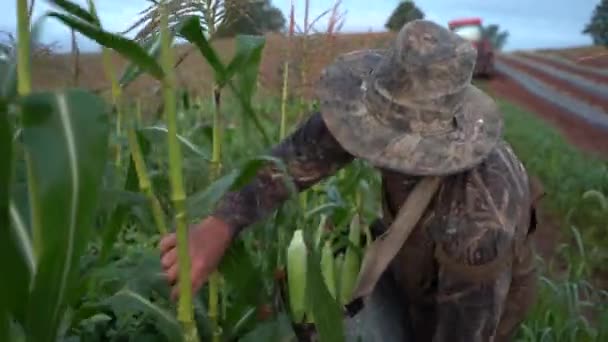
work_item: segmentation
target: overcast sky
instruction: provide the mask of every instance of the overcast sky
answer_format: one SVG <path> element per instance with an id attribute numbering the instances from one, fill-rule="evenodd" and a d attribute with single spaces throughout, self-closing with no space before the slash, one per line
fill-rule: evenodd
<path id="1" fill-rule="evenodd" d="M 452 19 L 460 17 L 479 16 L 487 23 L 495 23 L 511 32 L 506 50 L 577 46 L 591 44 L 591 38 L 581 33 L 594 8 L 602 0 L 419 0 L 418 5 L 430 20 L 443 24 Z M 395 0 L 342 0 L 342 8 L 347 11 L 346 20 L 342 31 L 383 31 L 385 21 L 399 1 Z M 137 18 L 138 12 L 145 8 L 148 2 L 144 0 L 95 0 L 103 24 L 106 29 L 118 32 L 123 30 Z M 69 47 L 69 32 L 53 19 L 48 19 L 43 35 L 43 41 L 57 41 L 63 49 Z M 0 0 L 0 30 L 15 32 L 16 21 L 15 16 L 15 0 Z M 331 6 L 333 0 L 311 0 L 311 17 L 318 15 Z M 47 0 L 36 0 L 35 18 L 48 10 Z M 272 0 L 273 4 L 281 9 L 287 17 L 291 0 Z M 304 0 L 295 0 L 297 20 L 302 23 Z M 80 46 L 81 50 L 95 50 L 97 45 L 81 37 Z M 319 21 L 319 29 L 323 28 L 325 22 Z M 86 0 L 77 1 L 84 4 Z"/>

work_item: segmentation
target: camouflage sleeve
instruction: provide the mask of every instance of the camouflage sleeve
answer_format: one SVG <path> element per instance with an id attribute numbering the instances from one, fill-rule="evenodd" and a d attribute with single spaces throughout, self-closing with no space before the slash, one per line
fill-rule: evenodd
<path id="1" fill-rule="evenodd" d="M 290 193 L 285 177 L 296 186 L 297 191 L 305 190 L 324 178 L 332 175 L 338 170 L 352 161 L 353 156 L 346 152 L 330 133 L 319 113 L 314 113 L 294 132 L 270 151 L 270 155 L 283 161 L 286 167 L 288 175 L 284 175 L 273 163 L 262 167 L 252 182 L 238 191 L 228 193 L 222 199 L 212 215 L 228 223 L 233 230 L 233 237 L 246 227 L 264 218 L 289 197 Z"/>

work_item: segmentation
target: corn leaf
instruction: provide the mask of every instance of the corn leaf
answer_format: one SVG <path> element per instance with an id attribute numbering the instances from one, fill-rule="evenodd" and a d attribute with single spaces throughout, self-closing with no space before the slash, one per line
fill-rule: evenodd
<path id="1" fill-rule="evenodd" d="M 138 78 L 145 71 L 139 65 L 138 63 L 132 62 L 126 67 L 121 76 L 119 82 L 120 87 L 125 88 Z M 142 46 L 148 55 L 153 57 L 157 60 L 160 53 L 160 49 L 161 43 L 160 34 L 157 34 L 144 42 L 143 46 Z"/>
<path id="2" fill-rule="evenodd" d="M 111 305 L 116 312 L 129 314 L 133 314 L 133 311 L 143 313 L 153 319 L 161 333 L 166 337 L 168 341 L 182 341 L 181 328 L 177 320 L 172 313 L 152 302 L 141 294 L 131 290 L 132 289 L 125 288 L 107 300 L 106 304 Z"/>
<path id="3" fill-rule="evenodd" d="M 312 249 L 309 254 L 307 273 L 307 295 L 315 321 L 316 327 L 321 341 L 326 342 L 341 342 L 345 341 L 344 327 L 344 316 L 340 306 L 337 301 L 333 298 L 324 281 L 321 269 L 321 257 L 318 250 Z"/>
<path id="4" fill-rule="evenodd" d="M 148 140 L 153 141 L 161 141 L 165 142 L 167 138 L 168 130 L 165 126 L 151 126 L 149 127 L 144 127 L 138 131 L 145 136 Z M 177 138 L 179 142 L 181 142 L 182 146 L 185 147 L 185 151 L 191 153 L 197 157 L 201 158 L 204 160 L 208 161 L 211 159 L 209 153 L 190 141 L 182 135 L 177 134 Z"/>
<path id="5" fill-rule="evenodd" d="M 11 56 L 4 60 L 0 59 L 0 99 L 5 99 L 5 101 L 12 99 L 16 96 L 17 92 L 17 64 L 15 59 Z"/>
<path id="6" fill-rule="evenodd" d="M 239 95 L 250 101 L 251 98 L 255 93 L 257 86 L 259 67 L 266 41 L 264 36 L 242 35 L 236 36 L 236 51 L 235 55 L 227 68 L 227 76 L 231 79 L 234 75 L 237 78 L 236 87 L 239 91 Z"/>
<path id="7" fill-rule="evenodd" d="M 268 341 L 287 342 L 294 341 L 296 338 L 289 317 L 285 314 L 280 314 L 274 319 L 260 324 L 253 330 L 240 339 L 239 342 L 249 342 Z"/>
<path id="8" fill-rule="evenodd" d="M 142 47 L 132 40 L 126 38 L 106 31 L 97 26 L 77 18 L 56 12 L 52 12 L 46 15 L 55 18 L 81 34 L 103 46 L 114 50 L 137 65 L 142 69 L 149 73 L 158 80 L 162 80 L 164 76 L 163 70 L 154 57 L 150 56 Z"/>
<path id="9" fill-rule="evenodd" d="M 179 31 L 180 35 L 196 46 L 209 64 L 213 69 L 215 82 L 221 88 L 228 84 L 237 97 L 246 115 L 245 117 L 253 121 L 256 127 L 262 136 L 266 145 L 270 142 L 269 137 L 252 107 L 251 102 L 251 97 L 255 88 L 261 55 L 265 41 L 264 37 L 248 36 L 245 35 L 237 37 L 236 55 L 227 68 L 223 63 L 217 53 L 213 48 L 203 33 L 199 18 L 194 16 L 184 21 Z M 247 76 L 240 78 L 236 84 L 232 82 L 232 77 L 243 73 Z M 254 84 L 245 84 L 245 82 L 254 82 Z M 251 76 L 255 73 L 255 77 Z"/>
<path id="10" fill-rule="evenodd" d="M 0 166 L 0 266 L 6 276 L 0 283 L 0 309 L 5 310 L 6 317 L 12 317 L 22 322 L 25 317 L 24 305 L 27 301 L 27 290 L 33 269 L 33 255 L 26 253 L 31 245 L 26 227 L 22 225 L 17 226 L 11 223 L 11 218 L 19 218 L 18 213 L 11 201 L 11 189 L 13 166 L 13 155 L 12 132 L 8 116 L 8 104 L 0 99 L 0 154 L 5 160 Z"/>
<path id="11" fill-rule="evenodd" d="M 231 297 L 231 303 L 227 309 L 225 326 L 233 328 L 235 330 L 227 331 L 228 335 L 236 336 L 239 330 L 252 327 L 257 323 L 255 315 L 248 314 L 252 308 L 255 309 L 265 302 L 270 301 L 266 292 L 260 290 L 264 288 L 264 282 L 263 275 L 259 272 L 259 268 L 254 264 L 252 255 L 247 249 L 242 239 L 237 239 L 231 246 L 222 260 L 219 270 L 230 289 Z"/>
<path id="12" fill-rule="evenodd" d="M 75 16 L 84 21 L 94 25 L 99 26 L 99 21 L 97 17 L 86 9 L 75 3 L 70 1 L 64 0 L 49 0 L 50 3 L 62 9 L 66 12 Z"/>
<path id="13" fill-rule="evenodd" d="M 200 18 L 196 16 L 191 16 L 190 18 L 185 20 L 179 30 L 179 34 L 192 44 L 196 46 L 203 56 L 213 69 L 215 81 L 222 86 L 227 79 L 227 71 L 219 56 L 213 48 L 203 32 L 200 22 Z"/>
<path id="14" fill-rule="evenodd" d="M 38 264 L 29 302 L 26 329 L 30 339 L 37 341 L 54 341 L 67 303 L 72 299 L 72 290 L 78 283 L 79 259 L 85 248 L 94 216 L 104 168 L 107 158 L 109 126 L 106 105 L 101 98 L 80 90 L 71 90 L 66 92 L 32 94 L 20 100 L 23 128 L 22 136 L 25 149 L 31 157 L 32 175 L 38 186 L 37 198 L 31 199 L 40 209 L 42 227 L 40 246 L 41 250 L 37 251 Z"/>

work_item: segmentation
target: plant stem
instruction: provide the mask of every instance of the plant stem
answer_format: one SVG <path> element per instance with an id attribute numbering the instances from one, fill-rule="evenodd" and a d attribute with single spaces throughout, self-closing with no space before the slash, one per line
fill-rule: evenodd
<path id="1" fill-rule="evenodd" d="M 181 147 L 177 138 L 177 130 L 175 84 L 173 65 L 173 54 L 170 33 L 168 27 L 168 15 L 165 0 L 161 6 L 161 19 L 162 63 L 165 74 L 163 83 L 164 102 L 168 133 L 169 164 L 170 178 L 172 192 L 171 199 L 174 204 L 176 227 L 179 273 L 179 291 L 178 318 L 183 328 L 185 342 L 194 342 L 199 340 L 198 333 L 194 320 L 190 269 L 191 269 L 188 246 L 188 236 L 185 207 L 185 194 L 183 186 L 182 163 Z"/>
<path id="2" fill-rule="evenodd" d="M 104 66 L 104 70 L 106 77 L 111 83 L 111 90 L 112 102 L 116 109 L 116 134 L 118 142 L 115 147 L 116 148 L 115 165 L 118 170 L 121 164 L 121 147 L 120 143 L 122 114 L 121 101 L 122 92 L 117 80 L 114 74 L 111 58 L 111 53 L 109 49 L 104 47 L 102 50 L 102 57 Z"/>
<path id="3" fill-rule="evenodd" d="M 215 107 L 213 113 L 213 130 L 212 147 L 211 170 L 211 182 L 215 181 L 221 175 L 221 149 L 222 133 L 221 110 L 221 88 L 216 84 L 213 89 L 213 95 Z M 219 323 L 219 312 L 220 276 L 219 272 L 216 271 L 211 274 L 209 281 L 209 310 L 208 314 L 213 326 L 213 342 L 221 342 L 222 329 Z"/>
<path id="4" fill-rule="evenodd" d="M 28 95 L 31 91 L 31 72 L 30 65 L 31 61 L 30 50 L 30 29 L 27 0 L 17 0 L 18 35 L 18 44 L 17 48 L 18 60 L 18 91 L 19 95 L 24 96 Z"/>
<path id="5" fill-rule="evenodd" d="M 139 181 L 139 185 L 140 191 L 144 193 L 149 200 L 152 211 L 154 221 L 158 230 L 161 235 L 165 235 L 168 231 L 166 227 L 165 218 L 161 205 L 154 193 L 151 182 L 149 178 L 147 170 L 139 142 L 134 128 L 132 127 L 128 129 L 128 134 L 129 146 Z"/>

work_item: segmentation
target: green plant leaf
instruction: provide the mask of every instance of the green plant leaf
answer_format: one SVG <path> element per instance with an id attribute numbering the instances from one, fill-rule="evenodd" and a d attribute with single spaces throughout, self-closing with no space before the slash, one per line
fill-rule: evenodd
<path id="1" fill-rule="evenodd" d="M 261 323 L 255 329 L 248 333 L 239 340 L 239 342 L 250 342 L 267 341 L 288 342 L 295 341 L 296 339 L 289 317 L 285 314 L 281 314 L 273 320 Z"/>
<path id="2" fill-rule="evenodd" d="M 56 12 L 52 12 L 46 15 L 50 17 L 54 17 L 68 26 L 87 37 L 106 47 L 114 50 L 137 65 L 142 69 L 149 73 L 158 80 L 162 80 L 164 76 L 163 70 L 156 60 L 145 51 L 142 47 L 132 40 L 126 38 L 119 35 L 107 32 L 100 28 L 82 20 Z"/>
<path id="3" fill-rule="evenodd" d="M 163 126 L 149 126 L 151 127 L 146 127 L 139 130 L 148 140 L 153 141 L 161 141 L 165 142 L 168 133 L 168 129 Z M 209 153 L 205 151 L 201 148 L 196 145 L 183 136 L 177 133 L 177 137 L 184 147 L 186 152 L 190 152 L 196 156 L 208 161 L 211 159 Z"/>
<path id="4" fill-rule="evenodd" d="M 116 239 L 122 228 L 129 212 L 132 207 L 130 203 L 118 203 L 103 231 L 100 258 L 100 262 L 104 263 L 107 259 Z M 138 179 L 133 160 L 129 157 L 129 165 L 124 188 L 128 191 L 138 191 Z"/>
<path id="5" fill-rule="evenodd" d="M 200 22 L 200 18 L 196 16 L 192 16 L 184 21 L 183 24 L 179 30 L 179 34 L 191 43 L 195 45 L 212 68 L 214 73 L 215 80 L 219 85 L 223 85 L 227 78 L 227 71 L 219 56 L 213 48 L 203 33 L 203 32 Z"/>
<path id="6" fill-rule="evenodd" d="M 242 35 L 236 36 L 236 51 L 235 56 L 227 68 L 228 78 L 232 78 L 234 74 L 237 78 L 236 86 L 239 91 L 239 95 L 250 101 L 256 90 L 259 70 L 262 54 L 266 41 L 264 36 Z"/>
<path id="7" fill-rule="evenodd" d="M 24 224 L 20 225 L 13 224 L 11 218 L 18 219 L 19 213 L 11 201 L 11 191 L 13 167 L 13 153 L 12 132 L 8 116 L 8 104 L 0 99 L 0 154 L 4 160 L 0 167 L 0 266 L 7 276 L 0 283 L 0 308 L 6 310 L 5 314 L 23 322 L 25 318 L 25 305 L 28 295 L 27 291 L 33 270 L 34 264 L 27 228 Z"/>
<path id="8" fill-rule="evenodd" d="M 95 26 L 100 26 L 100 23 L 98 19 L 95 15 L 91 13 L 87 10 L 79 5 L 73 2 L 65 0 L 49 0 L 50 3 L 62 9 L 66 12 L 75 16 L 82 20 L 91 24 L 95 24 Z"/>
<path id="9" fill-rule="evenodd" d="M 321 272 L 320 263 L 320 255 L 319 250 L 311 249 L 308 257 L 307 278 L 307 292 L 315 322 L 316 327 L 321 341 L 334 342 L 341 342 L 345 341 L 344 326 L 344 316 L 340 306 L 337 302 L 331 295 L 326 285 Z"/>
<path id="10" fill-rule="evenodd" d="M 119 83 L 120 87 L 125 88 L 137 79 L 145 71 L 136 63 L 133 62 L 127 66 L 123 72 L 122 76 L 120 78 Z M 158 34 L 145 41 L 142 47 L 146 52 L 150 56 L 151 56 L 157 60 L 160 53 L 160 49 L 161 43 L 160 34 Z"/>
<path id="11" fill-rule="evenodd" d="M 104 167 L 107 161 L 109 128 L 108 117 L 108 108 L 101 98 L 81 90 L 71 90 L 66 92 L 36 93 L 22 98 L 19 104 L 21 108 L 23 129 L 22 136 L 24 147 L 31 159 L 32 175 L 37 185 L 37 198 L 31 199 L 39 209 L 41 226 L 39 246 L 41 250 L 37 250 L 38 265 L 31 292 L 26 328 L 30 338 L 37 341 L 54 341 L 67 303 L 72 299 L 73 291 L 78 282 L 79 261 L 87 242 L 97 203 Z"/>
<path id="12" fill-rule="evenodd" d="M 255 315 L 243 322 L 243 316 L 251 308 L 256 308 L 263 303 L 264 299 L 268 300 L 265 291 L 261 291 L 264 287 L 264 280 L 260 271 L 253 262 L 254 256 L 249 253 L 242 239 L 237 239 L 231 246 L 222 260 L 219 269 L 226 282 L 230 289 L 231 297 L 231 304 L 228 308 L 226 322 L 226 326 L 235 327 L 248 325 L 255 319 Z M 235 334 L 238 332 L 234 331 L 230 334 Z"/>
<path id="13" fill-rule="evenodd" d="M 180 326 L 174 315 L 146 298 L 140 294 L 129 289 L 125 288 L 117 293 L 106 301 L 106 304 L 110 305 L 115 311 L 132 314 L 134 311 L 143 313 L 153 319 L 158 329 L 167 337 L 168 341 L 181 341 L 182 339 Z"/>
<path id="14" fill-rule="evenodd" d="M 17 93 L 17 64 L 15 59 L 11 56 L 4 60 L 0 59 L 0 99 L 4 99 L 7 102 L 15 97 Z"/>

